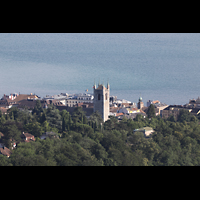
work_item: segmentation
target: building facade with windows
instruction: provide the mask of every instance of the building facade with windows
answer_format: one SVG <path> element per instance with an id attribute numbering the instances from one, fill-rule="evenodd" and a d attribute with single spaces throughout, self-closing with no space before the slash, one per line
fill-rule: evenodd
<path id="1" fill-rule="evenodd" d="M 84 93 L 79 93 L 81 94 L 77 94 L 71 97 L 66 99 L 65 101 L 65 105 L 69 107 L 72 107 L 79 103 L 93 103 L 94 97 L 92 94 Z"/>

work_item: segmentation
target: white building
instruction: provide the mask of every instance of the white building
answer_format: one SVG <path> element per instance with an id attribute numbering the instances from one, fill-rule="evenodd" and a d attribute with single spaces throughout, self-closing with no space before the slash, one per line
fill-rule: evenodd
<path id="1" fill-rule="evenodd" d="M 62 102 L 63 105 L 67 106 L 72 107 L 78 103 L 93 103 L 94 96 L 92 95 L 94 94 L 86 93 L 72 94 L 62 93 L 59 95 L 54 95 L 50 96 L 48 95 L 42 99 L 45 100 L 59 100 L 57 101 Z"/>
<path id="2" fill-rule="evenodd" d="M 65 104 L 67 106 L 72 107 L 78 103 L 93 103 L 94 97 L 94 95 L 93 94 L 85 93 L 78 93 L 80 94 L 76 94 L 68 97 L 65 101 L 66 101 Z"/>
<path id="3" fill-rule="evenodd" d="M 130 103 L 132 102 L 124 99 L 118 99 L 113 102 L 114 103 L 120 104 L 125 103 Z"/>

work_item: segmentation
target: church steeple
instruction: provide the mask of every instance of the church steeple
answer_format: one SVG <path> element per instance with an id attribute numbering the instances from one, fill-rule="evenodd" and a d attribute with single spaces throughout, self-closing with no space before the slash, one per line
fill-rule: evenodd
<path id="1" fill-rule="evenodd" d="M 99 80 L 98 87 L 100 84 L 100 77 Z"/>

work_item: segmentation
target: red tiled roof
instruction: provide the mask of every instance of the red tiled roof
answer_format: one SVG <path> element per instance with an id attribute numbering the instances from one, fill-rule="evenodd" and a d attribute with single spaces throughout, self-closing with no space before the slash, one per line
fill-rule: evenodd
<path id="1" fill-rule="evenodd" d="M 7 108 L 0 107 L 1 112 L 3 113 L 7 113 L 8 108 L 7 110 Z"/>
<path id="2" fill-rule="evenodd" d="M 120 116 L 125 114 L 124 113 L 116 113 L 116 116 Z"/>
<path id="3" fill-rule="evenodd" d="M 18 102 L 22 100 L 24 100 L 38 98 L 37 95 L 32 95 L 24 94 L 20 94 L 13 100 L 10 101 L 14 102 Z"/>
<path id="4" fill-rule="evenodd" d="M 29 133 L 24 133 L 23 131 L 23 135 L 28 138 L 29 137 L 35 137 L 33 135 Z"/>
<path id="5" fill-rule="evenodd" d="M 1 132 L 0 131 L 0 136 L 3 137 L 5 135 Z"/>
<path id="6" fill-rule="evenodd" d="M 10 156 L 12 152 L 6 147 L 2 147 L 4 148 L 0 148 L 0 153 L 7 156 L 8 158 Z"/>
<path id="7" fill-rule="evenodd" d="M 33 135 L 29 133 L 26 133 L 22 132 L 24 133 L 20 136 L 25 139 L 23 140 L 26 142 L 35 141 L 35 139 Z"/>
<path id="8" fill-rule="evenodd" d="M 110 112 L 116 112 L 120 109 L 118 107 L 110 107 Z"/>
<path id="9" fill-rule="evenodd" d="M 152 102 L 153 104 L 161 102 L 157 100 L 156 100 Z"/>

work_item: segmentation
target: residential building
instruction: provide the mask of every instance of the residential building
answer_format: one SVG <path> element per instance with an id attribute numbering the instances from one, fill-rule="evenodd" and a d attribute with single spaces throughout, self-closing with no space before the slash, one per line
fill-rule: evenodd
<path id="1" fill-rule="evenodd" d="M 5 147 L 0 148 L 0 152 L 3 156 L 4 155 L 8 157 L 10 157 L 11 153 L 12 155 L 11 149 L 10 151 L 7 147 L 3 146 Z"/>
<path id="2" fill-rule="evenodd" d="M 112 104 L 117 100 L 117 96 L 110 96 L 110 103 Z"/>
<path id="3" fill-rule="evenodd" d="M 43 140 L 44 138 L 44 141 L 47 137 L 52 138 L 59 138 L 57 134 L 57 133 L 50 131 L 52 132 L 47 132 L 43 134 L 43 135 L 39 138 Z"/>
<path id="4" fill-rule="evenodd" d="M 170 116 L 175 116 L 173 117 L 177 120 L 179 113 L 181 109 L 187 110 L 188 112 L 192 112 L 192 108 L 188 108 L 182 105 L 171 105 L 162 110 L 162 118 L 168 118 Z"/>
<path id="5" fill-rule="evenodd" d="M 0 106 L 1 108 L 5 108 L 8 109 L 12 107 L 13 106 L 9 105 L 9 100 L 7 99 L 3 100 L 0 100 Z"/>
<path id="6" fill-rule="evenodd" d="M 146 113 L 142 112 L 139 112 L 135 113 L 125 113 L 127 114 L 122 113 L 123 115 L 116 115 L 116 117 L 118 120 L 119 121 L 123 119 L 123 117 L 126 117 L 128 119 L 135 119 L 138 114 L 142 115 L 145 119 L 146 117 Z M 121 113 L 117 113 L 117 114 L 121 114 Z"/>
<path id="7" fill-rule="evenodd" d="M 29 96 L 29 94 L 15 94 L 14 98 L 12 95 L 11 98 L 8 96 L 4 95 L 0 101 L 0 107 L 1 107 L 8 108 L 6 109 L 13 107 L 11 106 L 16 106 L 16 107 L 20 105 L 20 104 L 23 105 L 21 104 L 28 102 L 26 101 L 31 101 L 35 100 L 39 98 L 38 96 L 34 94 L 33 96 L 32 92 Z"/>
<path id="8" fill-rule="evenodd" d="M 194 99 L 190 99 L 188 104 L 184 105 L 187 107 L 192 108 L 200 108 L 200 98 L 199 96 L 196 100 Z"/>
<path id="9" fill-rule="evenodd" d="M 152 104 L 160 104 L 160 101 L 156 100 L 155 101 L 151 100 L 148 100 L 147 103 L 147 107 L 148 107 Z"/>
<path id="10" fill-rule="evenodd" d="M 11 99 L 9 100 L 13 100 L 19 95 L 16 93 L 12 93 L 14 94 L 6 95 L 4 93 L 4 97 L 3 95 L 2 100 Z"/>
<path id="11" fill-rule="evenodd" d="M 163 110 L 168 107 L 168 105 L 164 103 L 162 103 L 158 100 L 152 101 L 154 100 L 148 100 L 147 103 L 147 107 L 149 107 L 152 103 L 154 105 L 156 113 L 156 115 L 161 115 L 162 117 L 162 110 Z"/>
<path id="12" fill-rule="evenodd" d="M 2 114 L 7 114 L 7 112 L 8 108 L 0 107 L 0 112 L 1 110 Z"/>
<path id="13" fill-rule="evenodd" d="M 25 133 L 23 132 L 21 136 L 22 139 L 26 142 L 35 141 L 35 139 L 33 135 L 29 133 Z"/>
<path id="14" fill-rule="evenodd" d="M 154 131 L 151 127 L 144 127 L 137 129 L 133 130 L 133 133 L 138 132 L 143 132 L 145 137 L 149 137 Z"/>

